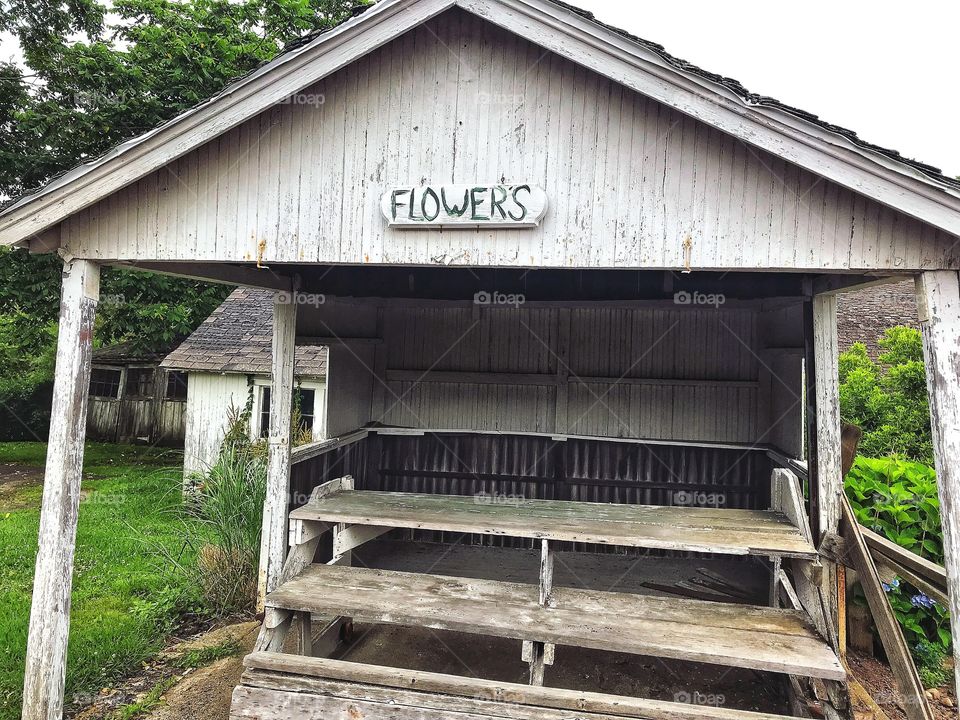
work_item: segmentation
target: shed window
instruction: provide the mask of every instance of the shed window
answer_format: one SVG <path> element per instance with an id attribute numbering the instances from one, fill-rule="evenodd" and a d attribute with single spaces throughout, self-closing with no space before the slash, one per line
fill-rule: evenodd
<path id="1" fill-rule="evenodd" d="M 125 392 L 128 397 L 148 398 L 153 396 L 154 368 L 128 368 Z"/>
<path id="2" fill-rule="evenodd" d="M 167 380 L 165 398 L 171 400 L 186 400 L 187 396 L 187 373 L 182 371 L 169 371 L 167 374 Z"/>
<path id="3" fill-rule="evenodd" d="M 270 413 L 270 404 L 271 388 L 268 386 L 263 386 L 261 390 L 260 415 L 259 422 L 259 437 L 264 438 L 269 437 Z"/>
<path id="4" fill-rule="evenodd" d="M 93 368 L 91 372 L 90 389 L 89 394 L 93 397 L 116 399 L 118 397 L 121 380 L 121 370 L 108 368 Z"/>
<path id="5" fill-rule="evenodd" d="M 315 417 L 315 389 L 297 388 L 294 392 L 294 403 L 299 401 L 301 421 L 305 428 L 312 431 Z M 271 387 L 262 385 L 260 399 L 259 426 L 259 436 L 265 438 L 269 436 L 270 416 L 270 397 Z"/>

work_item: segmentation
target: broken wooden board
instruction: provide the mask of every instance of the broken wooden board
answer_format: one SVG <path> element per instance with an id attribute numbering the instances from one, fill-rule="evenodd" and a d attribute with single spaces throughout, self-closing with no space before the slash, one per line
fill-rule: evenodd
<path id="1" fill-rule="evenodd" d="M 818 634 L 802 611 L 554 587 L 549 608 L 539 605 L 539 589 L 536 585 L 316 564 L 268 595 L 267 607 L 310 612 L 344 614 L 366 622 L 417 626 L 518 639 L 842 680 L 846 675 L 832 649 Z"/>
<path id="2" fill-rule="evenodd" d="M 902 697 L 902 706 L 909 720 L 934 720 L 934 716 L 924 696 L 924 691 L 898 622 L 883 590 L 874 561 L 846 495 L 841 499 L 842 523 L 843 534 L 846 540 L 846 554 L 851 560 L 856 570 L 898 687 Z"/>
<path id="3" fill-rule="evenodd" d="M 527 499 L 502 504 L 488 497 L 463 496 L 347 490 L 308 503 L 290 513 L 291 520 L 309 520 L 381 527 L 395 527 L 615 545 L 656 549 L 724 554 L 814 558 L 818 555 L 812 544 L 781 512 L 753 510 L 598 503 Z"/>

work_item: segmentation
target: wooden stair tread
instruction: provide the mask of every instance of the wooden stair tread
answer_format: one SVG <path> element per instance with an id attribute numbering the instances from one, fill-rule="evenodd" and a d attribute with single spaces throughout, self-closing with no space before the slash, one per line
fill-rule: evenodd
<path id="1" fill-rule="evenodd" d="M 385 527 L 396 527 L 616 545 L 643 548 L 724 554 L 816 558 L 816 549 L 784 515 L 773 511 L 540 500 L 523 500 L 507 503 L 484 497 L 346 490 L 310 502 L 290 513 L 291 520 L 308 520 Z"/>
<path id="2" fill-rule="evenodd" d="M 351 698 L 370 696 L 364 689 L 371 686 L 394 689 L 398 696 L 387 696 L 398 705 L 416 703 L 419 696 L 428 693 L 437 694 L 446 704 L 447 710 L 456 711 L 458 697 L 468 699 L 487 698 L 517 708 L 548 708 L 575 712 L 577 717 L 597 717 L 596 712 L 605 717 L 667 720 L 789 720 L 788 716 L 722 707 L 706 707 L 693 704 L 614 695 L 606 693 L 521 684 L 338 660 L 269 652 L 254 652 L 244 658 L 245 672 L 242 679 L 244 685 L 256 687 L 290 687 L 299 692 L 309 692 L 314 689 L 304 678 L 313 678 L 334 681 L 332 685 L 321 685 L 317 690 L 333 695 Z"/>
<path id="3" fill-rule="evenodd" d="M 841 680 L 845 672 L 829 645 L 819 637 L 804 614 L 798 611 L 611 592 L 554 587 L 549 608 L 538 605 L 538 589 L 535 585 L 330 565 L 312 565 L 266 597 L 268 607 L 319 613 L 333 612 L 367 622 L 415 626 L 740 667 Z"/>

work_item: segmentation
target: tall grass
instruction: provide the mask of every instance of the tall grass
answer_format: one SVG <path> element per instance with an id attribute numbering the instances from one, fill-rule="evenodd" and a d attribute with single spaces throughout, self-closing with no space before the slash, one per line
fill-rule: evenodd
<path id="1" fill-rule="evenodd" d="M 195 522 L 187 526 L 197 528 L 191 542 L 197 547 L 197 565 L 193 572 L 212 611 L 218 614 L 230 614 L 250 611 L 255 604 L 263 508 L 266 490 L 266 465 L 263 459 L 245 449 L 225 445 L 216 463 L 203 475 L 196 478 L 193 495 L 187 506 L 189 515 Z"/>

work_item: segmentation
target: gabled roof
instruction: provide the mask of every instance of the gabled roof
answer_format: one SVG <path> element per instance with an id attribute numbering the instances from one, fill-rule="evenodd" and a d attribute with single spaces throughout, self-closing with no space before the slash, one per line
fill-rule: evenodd
<path id="1" fill-rule="evenodd" d="M 270 375 L 272 354 L 273 291 L 241 288 L 236 290 L 185 340 L 162 361 L 161 367 L 191 371 Z M 325 377 L 327 352 L 323 347 L 298 345 L 295 354 L 295 375 L 302 377 Z"/>
<path id="2" fill-rule="evenodd" d="M 382 0 L 365 12 L 286 51 L 214 97 L 152 131 L 123 144 L 94 161 L 71 170 L 39 190 L 12 203 L 0 215 L 0 244 L 13 244 L 29 239 L 74 213 L 194 149 L 447 9 L 457 6 L 651 98 L 806 169 L 950 233 L 960 235 L 960 184 L 928 165 L 901 157 L 898 153 L 860 140 L 854 132 L 822 121 L 810 114 L 748 91 L 736 81 L 703 70 L 666 53 L 662 47 L 595 20 L 591 14 L 556 0 Z"/>

